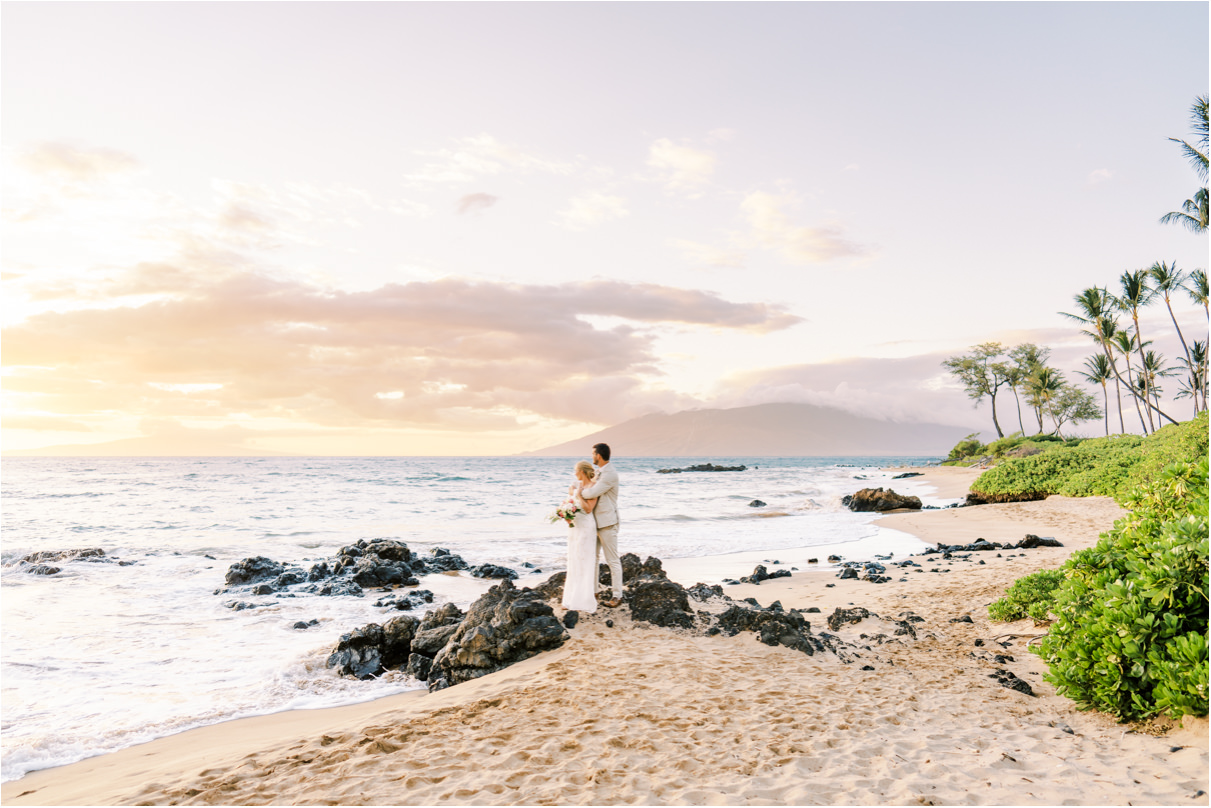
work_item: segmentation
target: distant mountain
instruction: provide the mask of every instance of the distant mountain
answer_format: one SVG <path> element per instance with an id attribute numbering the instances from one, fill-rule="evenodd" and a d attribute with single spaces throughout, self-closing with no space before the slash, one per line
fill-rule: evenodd
<path id="1" fill-rule="evenodd" d="M 137 437 L 91 444 L 66 444 L 27 450 L 15 450 L 2 452 L 4 457 L 36 456 L 75 456 L 84 457 L 127 456 L 162 457 L 185 456 L 235 457 L 268 456 L 292 456 L 287 453 L 260 449 L 239 444 L 222 442 L 213 437 L 185 435 Z"/>
<path id="2" fill-rule="evenodd" d="M 897 423 L 859 416 L 842 410 L 803 403 L 778 403 L 736 408 L 691 410 L 668 414 L 651 414 L 622 423 L 578 439 L 522 454 L 526 456 L 586 456 L 594 443 L 606 442 L 618 457 L 799 456 L 945 456 L 958 441 L 970 432 L 969 428 L 927 423 Z"/>

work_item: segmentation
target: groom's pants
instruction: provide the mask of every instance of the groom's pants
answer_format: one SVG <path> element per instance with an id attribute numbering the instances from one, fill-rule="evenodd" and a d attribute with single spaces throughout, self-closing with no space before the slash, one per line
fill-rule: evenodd
<path id="1" fill-rule="evenodd" d="M 614 599 L 622 599 L 622 567 L 618 550 L 618 524 L 597 528 L 597 558 L 599 563 L 603 554 L 611 575 L 611 586 Z"/>

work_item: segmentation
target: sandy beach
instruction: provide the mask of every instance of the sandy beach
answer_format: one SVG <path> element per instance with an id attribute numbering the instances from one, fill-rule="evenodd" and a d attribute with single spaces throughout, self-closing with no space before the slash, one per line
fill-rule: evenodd
<path id="1" fill-rule="evenodd" d="M 1037 569 L 1058 567 L 1074 550 L 1092 545 L 1123 511 L 1110 499 L 1050 497 L 1046 501 L 893 514 L 878 523 L 932 542 L 1017 541 L 1028 533 L 1057 538 L 1065 547 L 975 554 L 968 562 L 931 555 L 885 584 L 836 579 L 836 568 L 810 568 L 805 553 L 778 551 L 780 560 L 799 569 L 789 577 L 725 588 L 728 597 L 821 611 L 810 616 L 813 632 L 829 631 L 823 620 L 836 608 L 863 607 L 876 615 L 834 632 L 857 647 L 861 658 L 848 664 L 828 652 L 811 656 L 783 647 L 764 646 L 751 634 L 707 637 L 631 621 L 625 609 L 602 610 L 578 623 L 565 646 L 488 676 L 432 694 L 418 692 L 345 708 L 291 712 L 218 724 L 5 783 L 0 796 L 4 805 L 129 804 L 770 804 L 1207 805 L 1208 749 L 1207 719 L 1187 719 L 1182 726 L 1117 724 L 1110 716 L 1079 711 L 1042 679 L 1044 664 L 1025 645 L 1044 630 L 1027 622 L 991 624 L 986 608 L 1017 577 Z M 943 497 L 960 497 L 979 471 L 941 467 L 920 477 Z M 989 675 L 1007 669 L 1031 685 L 1034 697 L 1007 689 Z M 915 638 L 893 635 L 889 623 L 910 612 L 919 617 Z M 689 586 L 696 562 L 668 560 L 670 578 Z"/>

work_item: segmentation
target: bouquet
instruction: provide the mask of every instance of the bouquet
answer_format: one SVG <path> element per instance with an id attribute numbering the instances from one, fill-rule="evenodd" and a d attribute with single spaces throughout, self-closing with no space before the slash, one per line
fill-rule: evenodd
<path id="1" fill-rule="evenodd" d="M 581 512 L 579 507 L 570 499 L 566 500 L 548 516 L 548 520 L 553 523 L 562 520 L 566 522 L 569 527 L 573 526 L 576 514 Z"/>

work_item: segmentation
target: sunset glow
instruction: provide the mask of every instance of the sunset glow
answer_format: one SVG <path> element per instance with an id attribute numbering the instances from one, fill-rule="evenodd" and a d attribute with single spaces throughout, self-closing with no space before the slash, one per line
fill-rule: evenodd
<path id="1" fill-rule="evenodd" d="M 651 412 L 787 401 L 822 403 L 873 416 L 989 428 L 939 362 L 984 340 L 1049 344 L 1061 369 L 1074 369 L 1093 348 L 1059 314 L 1080 289 L 1163 259 L 1188 270 L 1206 266 L 1207 239 L 1156 221 L 1190 195 L 1195 179 L 1168 137 L 1186 137 L 1189 102 L 1206 88 L 1208 6 L 1195 3 L 806 3 L 754 4 L 107 3 L 6 3 L 3 13 L 3 437 L 6 451 L 154 436 L 160 453 L 205 454 L 205 447 L 305 454 L 500 454 L 542 448 Z M 1164 307 L 1149 309 L 1142 327 L 1170 358 L 1181 351 Z M 1202 329 L 1203 312 L 1182 302 L 1178 320 Z"/>

